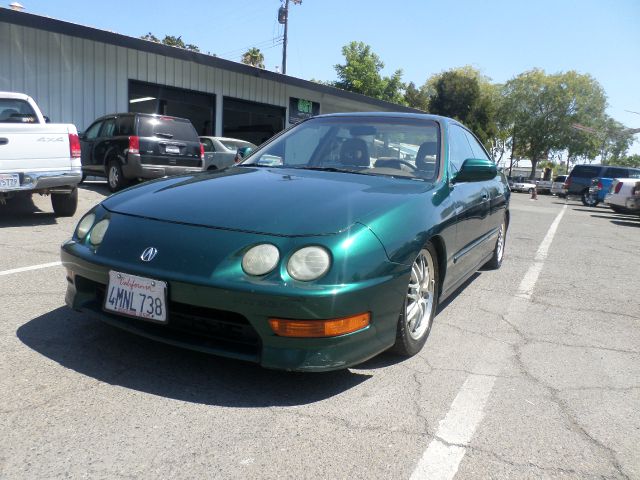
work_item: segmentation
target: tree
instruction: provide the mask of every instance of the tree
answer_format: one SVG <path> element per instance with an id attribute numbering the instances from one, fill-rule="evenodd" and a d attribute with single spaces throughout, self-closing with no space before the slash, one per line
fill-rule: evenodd
<path id="1" fill-rule="evenodd" d="M 196 52 L 201 52 L 198 46 L 191 44 L 185 44 L 181 37 L 182 36 L 175 36 L 167 35 L 161 40 L 152 33 L 150 32 L 145 35 L 140 37 L 141 39 L 154 42 L 163 44 L 169 46 L 180 48 Z"/>
<path id="2" fill-rule="evenodd" d="M 428 80 L 423 90 L 432 92 L 429 103 L 429 112 L 454 118 L 465 124 L 477 135 L 479 139 L 489 150 L 493 146 L 497 130 L 495 119 L 496 115 L 496 92 L 485 77 L 481 76 L 479 72 L 471 67 L 464 67 L 460 69 L 454 69 L 438 74 Z"/>
<path id="3" fill-rule="evenodd" d="M 626 156 L 620 158 L 616 160 L 615 164 L 622 166 L 626 166 L 631 167 L 640 168 L 640 154 L 634 154 Z"/>
<path id="4" fill-rule="evenodd" d="M 264 56 L 261 52 L 259 48 L 254 48 L 249 49 L 248 51 L 244 53 L 241 59 L 242 63 L 263 69 L 265 68 L 264 61 Z"/>
<path id="5" fill-rule="evenodd" d="M 427 112 L 429 108 L 429 97 L 425 90 L 421 88 L 417 88 L 413 82 L 410 82 L 406 87 L 404 98 L 405 103 L 410 107 L 418 109 Z"/>
<path id="6" fill-rule="evenodd" d="M 581 122 L 593 124 L 604 117 L 606 99 L 602 87 L 590 75 L 582 75 L 573 71 L 551 75 L 547 75 L 543 70 L 535 69 L 523 73 L 508 81 L 505 86 L 505 107 L 512 115 L 514 133 L 515 153 L 529 159 L 532 165 L 531 178 L 535 176 L 536 166 L 540 160 L 547 159 L 556 151 L 568 150 L 568 162 L 577 157 L 595 154 L 593 138 L 578 134 L 573 126 Z"/>
<path id="7" fill-rule="evenodd" d="M 402 70 L 396 70 L 391 77 L 382 76 L 380 72 L 384 68 L 384 64 L 376 54 L 372 51 L 370 46 L 362 42 L 354 41 L 343 47 L 342 52 L 345 58 L 345 65 L 335 65 L 338 80 L 332 83 L 334 87 L 358 93 L 394 103 L 404 104 L 403 90 L 405 86 L 402 81 Z"/>

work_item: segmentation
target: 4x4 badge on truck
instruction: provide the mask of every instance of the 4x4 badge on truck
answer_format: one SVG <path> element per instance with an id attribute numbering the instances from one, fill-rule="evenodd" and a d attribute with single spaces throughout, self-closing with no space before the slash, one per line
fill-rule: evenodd
<path id="1" fill-rule="evenodd" d="M 140 257 L 142 261 L 147 262 L 149 262 L 153 260 L 156 256 L 158 252 L 158 250 L 154 247 L 147 247 L 142 253 Z"/>

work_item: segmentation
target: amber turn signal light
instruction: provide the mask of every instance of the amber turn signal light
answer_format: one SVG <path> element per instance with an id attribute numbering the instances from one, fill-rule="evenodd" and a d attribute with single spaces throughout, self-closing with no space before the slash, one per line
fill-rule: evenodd
<path id="1" fill-rule="evenodd" d="M 308 338 L 331 337 L 347 334 L 360 330 L 368 326 L 370 322 L 370 313 L 366 312 L 357 315 L 335 319 L 325 320 L 301 320 L 281 319 L 273 318 L 269 319 L 269 323 L 272 329 L 278 336 L 289 337 L 304 337 Z"/>

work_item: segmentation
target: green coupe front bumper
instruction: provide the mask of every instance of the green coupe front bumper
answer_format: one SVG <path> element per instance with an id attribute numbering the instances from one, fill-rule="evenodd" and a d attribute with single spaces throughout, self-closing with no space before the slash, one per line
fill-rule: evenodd
<path id="1" fill-rule="evenodd" d="M 73 241 L 62 246 L 61 259 L 68 272 L 66 302 L 73 309 L 91 314 L 112 325 L 155 340 L 208 353 L 254 362 L 268 368 L 302 371 L 322 371 L 346 368 L 362 362 L 391 347 L 395 340 L 398 317 L 405 297 L 409 272 L 408 267 L 394 270 L 396 274 L 338 287 L 329 292 L 311 292 L 307 295 L 292 287 L 291 293 L 269 294 L 244 284 L 234 288 L 190 283 L 166 274 L 160 279 L 157 274 L 151 277 L 168 282 L 169 319 L 167 324 L 161 325 L 104 312 L 102 305 L 110 270 L 116 270 L 136 275 L 149 276 L 149 272 L 123 265 L 101 264 L 98 256 L 92 258 L 86 254 L 86 249 Z M 290 338 L 277 336 L 269 325 L 268 318 L 314 320 L 339 318 L 357 314 L 370 311 L 371 317 L 369 326 L 353 333 L 329 338 Z"/>

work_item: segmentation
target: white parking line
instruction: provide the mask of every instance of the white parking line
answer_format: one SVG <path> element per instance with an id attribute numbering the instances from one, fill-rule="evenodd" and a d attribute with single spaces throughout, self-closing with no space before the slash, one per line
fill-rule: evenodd
<path id="1" fill-rule="evenodd" d="M 0 276 L 2 276 L 14 274 L 29 271 L 52 267 L 61 265 L 61 261 L 56 261 L 58 262 L 54 262 L 43 264 L 35 265 L 8 270 L 0 271 Z"/>
<path id="2" fill-rule="evenodd" d="M 432 480 L 449 480 L 453 479 L 466 452 L 466 448 L 469 444 L 484 415 L 484 408 L 490 395 L 498 375 L 508 354 L 506 349 L 501 360 L 497 354 L 489 361 L 481 362 L 476 367 L 477 371 L 482 371 L 484 375 L 470 374 L 455 398 L 448 413 L 440 423 L 434 439 L 430 443 L 420 459 L 411 476 L 411 480 L 427 479 Z M 566 204 L 555 218 L 537 251 L 533 263 L 527 271 L 520 284 L 516 295 L 510 303 L 505 316 L 515 319 L 520 318 L 525 312 L 559 224 L 566 210 Z"/>

